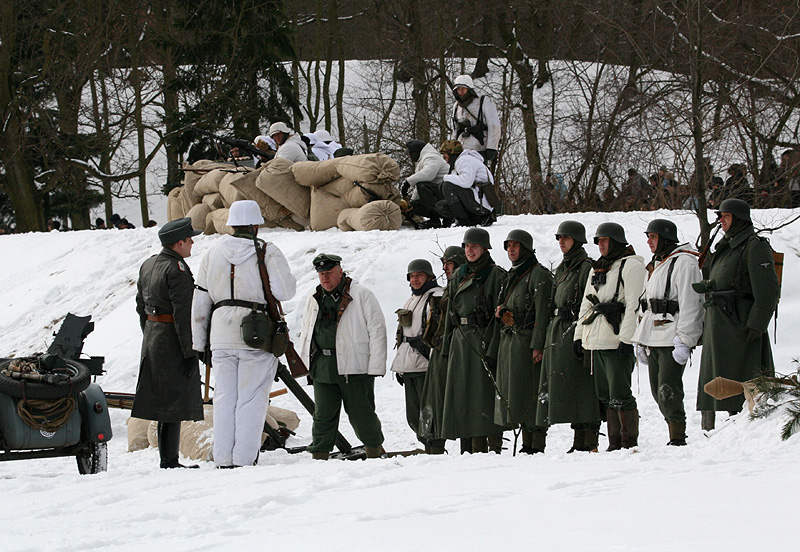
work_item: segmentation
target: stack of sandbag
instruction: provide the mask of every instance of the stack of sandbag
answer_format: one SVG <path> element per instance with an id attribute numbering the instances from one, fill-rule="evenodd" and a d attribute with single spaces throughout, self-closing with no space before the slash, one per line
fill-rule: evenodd
<path id="1" fill-rule="evenodd" d="M 399 178 L 400 172 L 397 163 L 387 155 L 378 153 L 336 158 L 320 162 L 305 162 L 295 163 L 292 167 L 292 171 L 298 184 L 311 188 L 310 217 L 310 229 L 315 230 L 324 230 L 338 225 L 343 230 L 353 230 L 348 224 L 337 224 L 343 219 L 342 212 L 352 208 L 360 208 L 378 200 L 394 200 L 399 198 L 393 185 Z M 402 217 L 394 228 L 387 226 L 395 223 L 395 217 L 384 217 L 379 225 L 381 229 L 395 229 L 400 227 Z M 382 206 L 371 209 L 375 212 L 391 208 Z"/>
<path id="2" fill-rule="evenodd" d="M 213 461 L 213 405 L 204 405 L 204 421 L 187 421 L 181 422 L 181 433 L 179 447 L 180 453 L 193 460 L 208 461 Z M 128 430 L 128 452 L 146 449 L 150 446 L 157 449 L 157 422 L 130 417 L 127 422 Z M 275 429 L 285 428 L 294 432 L 300 425 L 300 419 L 294 411 L 269 405 L 265 422 Z M 266 438 L 266 433 L 262 433 L 262 445 Z"/>
<path id="3" fill-rule="evenodd" d="M 310 213 L 310 194 L 308 188 L 297 184 L 292 168 L 296 164 L 283 158 L 276 158 L 263 165 L 254 185 L 265 194 L 291 213 L 292 220 L 304 227 L 307 226 Z"/>

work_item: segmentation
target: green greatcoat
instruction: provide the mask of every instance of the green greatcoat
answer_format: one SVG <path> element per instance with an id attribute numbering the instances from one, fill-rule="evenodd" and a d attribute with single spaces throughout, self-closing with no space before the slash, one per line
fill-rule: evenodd
<path id="1" fill-rule="evenodd" d="M 490 369 L 496 361 L 499 343 L 499 322 L 494 316 L 498 296 L 505 277 L 505 270 L 490 262 L 489 266 L 474 274 L 470 274 L 468 264 L 460 266 L 448 285 L 449 305 L 446 315 L 444 340 L 442 353 L 447 359 L 447 373 L 441 437 L 447 439 L 479 437 L 501 433 L 503 428 L 493 424 L 496 389 L 480 356 L 486 356 Z M 481 319 L 479 325 L 470 322 L 462 323 L 461 318 L 467 318 L 474 321 L 476 316 Z"/>
<path id="2" fill-rule="evenodd" d="M 534 363 L 532 359 L 532 351 L 544 349 L 547 325 L 550 317 L 550 304 L 553 282 L 553 276 L 531 255 L 527 260 L 508 272 L 501 296 L 501 307 L 513 314 L 514 326 L 509 326 L 500 321 L 500 339 L 497 361 L 497 385 L 501 395 L 496 398 L 494 420 L 497 425 L 514 426 L 523 425 L 531 431 L 536 426 L 538 389 L 542 362 Z"/>
<path id="3" fill-rule="evenodd" d="M 718 245 L 711 260 L 709 279 L 716 291 L 734 290 L 738 292 L 735 302 L 739 320 L 738 325 L 723 312 L 710 293 L 706 293 L 705 314 L 705 323 L 697 399 L 697 410 L 739 412 L 744 400 L 741 395 L 722 400 L 716 400 L 704 392 L 703 387 L 708 382 L 719 376 L 742 382 L 753 379 L 762 373 L 774 375 L 774 365 L 767 331 L 769 322 L 776 309 L 780 290 L 775 271 L 772 251 L 768 243 L 755 235 L 752 225 L 748 224 L 732 236 L 726 235 Z M 755 341 L 747 342 L 748 329 L 764 332 Z"/>
<path id="4" fill-rule="evenodd" d="M 424 442 L 428 442 L 441 439 L 445 391 L 447 375 L 447 360 L 441 353 L 443 342 L 445 320 L 442 314 L 447 312 L 447 292 L 446 288 L 442 296 L 432 298 L 432 311 L 429 323 L 436 328 L 430 339 L 423 338 L 424 342 L 431 347 L 428 369 L 425 374 L 425 378 L 420 403 L 420 415 L 418 435 Z"/>
<path id="5" fill-rule="evenodd" d="M 599 403 L 591 370 L 573 355 L 574 321 L 578 313 L 592 266 L 583 246 L 572 249 L 556 269 L 554 282 L 553 303 L 556 314 L 550 321 L 547 330 L 539 391 L 540 405 L 537 411 L 537 424 L 543 426 L 565 423 L 585 424 L 600 421 Z"/>

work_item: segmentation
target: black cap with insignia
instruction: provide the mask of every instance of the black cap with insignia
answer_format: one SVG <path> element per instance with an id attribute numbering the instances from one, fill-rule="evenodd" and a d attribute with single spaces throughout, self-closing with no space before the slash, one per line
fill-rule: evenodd
<path id="1" fill-rule="evenodd" d="M 187 238 L 199 235 L 202 231 L 194 230 L 192 226 L 192 220 L 188 217 L 177 219 L 167 223 L 159 230 L 158 235 L 162 245 L 170 245 Z"/>
<path id="2" fill-rule="evenodd" d="M 314 267 L 317 272 L 322 272 L 330 270 L 334 267 L 340 265 L 342 259 L 338 255 L 326 254 L 323 253 L 316 256 L 312 262 Z"/>

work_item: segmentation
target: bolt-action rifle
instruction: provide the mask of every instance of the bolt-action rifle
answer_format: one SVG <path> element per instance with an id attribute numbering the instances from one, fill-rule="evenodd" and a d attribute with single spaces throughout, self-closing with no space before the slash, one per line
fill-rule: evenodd
<path id="1" fill-rule="evenodd" d="M 245 140 L 235 139 L 220 136 L 205 130 L 192 126 L 188 128 L 213 139 L 217 141 L 225 144 L 233 148 L 237 148 L 242 151 L 254 156 L 259 156 L 270 157 L 274 152 L 263 151 Z"/>

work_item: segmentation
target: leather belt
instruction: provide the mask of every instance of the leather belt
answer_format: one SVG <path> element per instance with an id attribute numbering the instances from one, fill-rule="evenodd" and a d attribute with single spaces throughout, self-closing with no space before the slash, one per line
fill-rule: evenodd
<path id="1" fill-rule="evenodd" d="M 153 315 L 147 314 L 147 320 L 155 322 L 168 323 L 174 323 L 174 318 L 172 314 L 159 314 Z"/>

